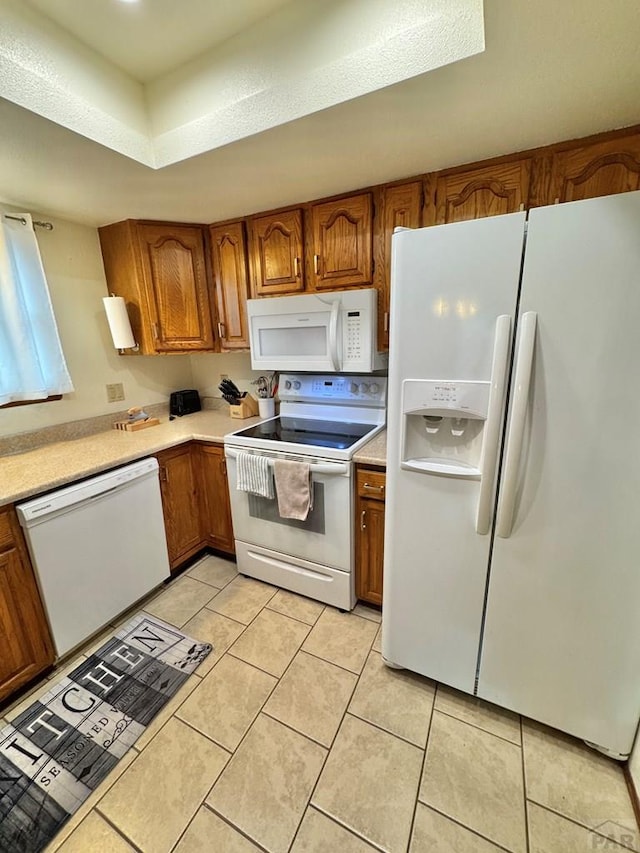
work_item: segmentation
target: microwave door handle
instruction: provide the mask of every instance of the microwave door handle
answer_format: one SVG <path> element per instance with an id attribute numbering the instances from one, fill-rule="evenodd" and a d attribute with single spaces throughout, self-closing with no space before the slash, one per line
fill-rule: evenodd
<path id="1" fill-rule="evenodd" d="M 339 372 L 340 368 L 338 346 L 338 324 L 340 308 L 340 300 L 336 299 L 332 303 L 329 326 L 329 341 L 330 355 L 334 370 Z"/>

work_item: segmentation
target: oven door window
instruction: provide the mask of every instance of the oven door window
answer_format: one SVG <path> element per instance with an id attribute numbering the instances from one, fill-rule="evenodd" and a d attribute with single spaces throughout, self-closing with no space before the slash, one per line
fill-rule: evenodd
<path id="1" fill-rule="evenodd" d="M 302 529 L 323 535 L 325 534 L 325 510 L 324 483 L 313 482 L 313 505 L 304 521 L 293 519 L 283 518 L 279 515 L 277 499 L 271 500 L 248 493 L 248 509 L 250 517 L 285 526 Z"/>

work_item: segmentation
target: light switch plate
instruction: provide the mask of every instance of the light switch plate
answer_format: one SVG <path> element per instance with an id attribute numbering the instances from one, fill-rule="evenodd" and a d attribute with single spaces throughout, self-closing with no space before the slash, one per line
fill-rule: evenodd
<path id="1" fill-rule="evenodd" d="M 114 402 L 123 401 L 125 398 L 123 384 L 121 383 L 115 383 L 106 385 L 107 395 L 107 402 Z"/>

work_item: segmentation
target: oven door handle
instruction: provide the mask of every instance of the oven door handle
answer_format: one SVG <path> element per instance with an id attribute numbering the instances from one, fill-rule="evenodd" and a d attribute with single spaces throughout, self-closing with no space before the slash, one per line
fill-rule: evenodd
<path id="1" fill-rule="evenodd" d="M 310 463 L 310 473 L 314 474 L 335 475 L 344 475 L 349 474 L 350 470 L 349 464 L 334 464 Z M 237 459 L 238 451 L 229 448 L 225 448 L 225 454 L 227 458 L 233 459 Z M 273 466 L 274 459 L 269 457 L 269 465 Z"/>

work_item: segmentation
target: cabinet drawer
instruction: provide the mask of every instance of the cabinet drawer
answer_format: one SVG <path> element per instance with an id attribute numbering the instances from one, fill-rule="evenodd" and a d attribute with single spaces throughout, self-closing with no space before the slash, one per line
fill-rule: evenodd
<path id="1" fill-rule="evenodd" d="M 0 510 L 0 551 L 4 550 L 14 545 L 14 540 L 11 528 L 9 513 L 9 509 Z"/>
<path id="2" fill-rule="evenodd" d="M 382 500 L 384 501 L 385 497 L 386 473 L 384 472 L 368 470 L 357 470 L 357 492 L 358 496 Z"/>

